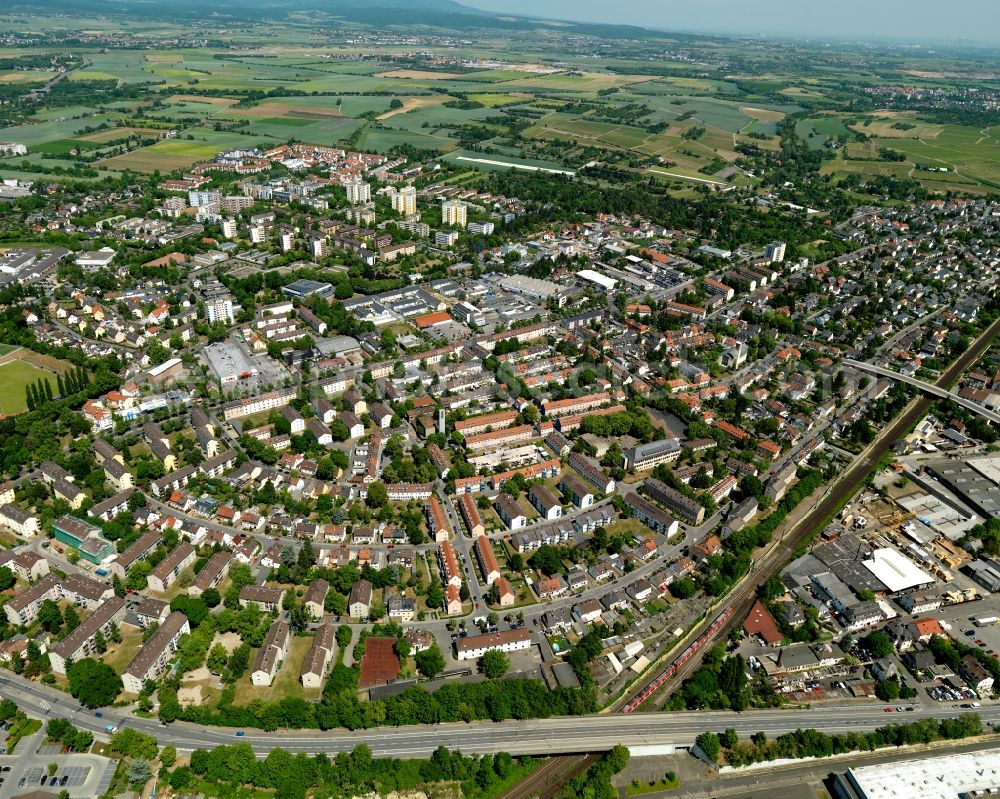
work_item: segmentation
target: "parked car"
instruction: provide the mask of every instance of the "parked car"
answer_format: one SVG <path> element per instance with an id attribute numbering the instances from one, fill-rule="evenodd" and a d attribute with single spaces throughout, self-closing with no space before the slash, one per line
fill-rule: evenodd
<path id="1" fill-rule="evenodd" d="M 246 733 L 242 730 L 237 730 L 234 735 L 239 738 L 244 737 Z"/>

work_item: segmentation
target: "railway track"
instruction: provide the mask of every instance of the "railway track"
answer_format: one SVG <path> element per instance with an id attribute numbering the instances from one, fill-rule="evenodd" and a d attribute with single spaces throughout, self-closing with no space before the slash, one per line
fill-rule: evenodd
<path id="1" fill-rule="evenodd" d="M 702 658 L 715 642 L 723 639 L 743 621 L 755 601 L 758 588 L 781 569 L 797 548 L 834 514 L 856 492 L 872 469 L 892 448 L 928 411 L 934 400 L 921 396 L 912 401 L 845 470 L 815 506 L 799 519 L 762 558 L 754 563 L 748 576 L 726 598 L 725 618 L 718 615 L 703 623 L 696 638 L 697 648 L 686 657 L 687 649 L 669 666 L 641 688 L 633 693 L 622 707 L 622 712 L 631 712 L 648 700 L 658 709 L 670 694 L 666 690 L 678 684 L 700 667 Z M 1000 318 L 987 328 L 958 359 L 942 373 L 935 385 L 948 387 L 983 354 L 1000 331 Z M 640 696 L 643 701 L 634 704 Z"/>
<path id="2" fill-rule="evenodd" d="M 500 796 L 498 799 L 553 799 L 569 780 L 581 773 L 600 758 L 600 754 L 575 754 L 549 757 L 540 767 Z"/>

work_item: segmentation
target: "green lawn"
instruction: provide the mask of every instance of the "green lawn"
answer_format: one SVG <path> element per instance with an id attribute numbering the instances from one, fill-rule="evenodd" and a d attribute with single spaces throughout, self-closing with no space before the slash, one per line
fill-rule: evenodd
<path id="1" fill-rule="evenodd" d="M 55 376 L 48 372 L 21 361 L 13 361 L 7 364 L 0 365 L 0 414 L 5 415 L 17 414 L 27 409 L 25 389 L 28 384 L 49 376 L 50 382 L 55 390 Z"/>

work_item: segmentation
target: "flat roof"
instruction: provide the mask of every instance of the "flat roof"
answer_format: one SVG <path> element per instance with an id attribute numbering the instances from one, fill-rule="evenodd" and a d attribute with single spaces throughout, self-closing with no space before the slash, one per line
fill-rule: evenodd
<path id="1" fill-rule="evenodd" d="M 610 278 L 594 270 L 588 269 L 583 269 L 576 273 L 578 277 L 582 278 L 588 281 L 599 285 L 607 290 L 613 290 L 618 281 L 616 279 Z"/>
<path id="2" fill-rule="evenodd" d="M 977 791 L 997 788 L 1000 784 L 1000 750 L 989 750 L 887 763 L 850 769 L 845 777 L 862 799 L 894 799 L 905 796 L 921 797 L 921 799 L 951 799 Z"/>
<path id="3" fill-rule="evenodd" d="M 892 592 L 896 592 L 915 587 L 934 583 L 934 578 L 916 566 L 916 564 L 896 550 L 891 548 L 883 548 L 873 551 L 871 559 L 862 561 L 862 564 Z"/>

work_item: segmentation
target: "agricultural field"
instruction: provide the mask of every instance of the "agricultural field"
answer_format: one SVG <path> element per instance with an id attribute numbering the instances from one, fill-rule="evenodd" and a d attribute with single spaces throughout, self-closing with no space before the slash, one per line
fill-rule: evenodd
<path id="1" fill-rule="evenodd" d="M 985 189 L 997 173 L 997 137 L 993 130 L 919 120 L 908 111 L 847 113 L 850 87 L 870 81 L 869 72 L 837 62 L 820 71 L 784 72 L 780 63 L 762 62 L 736 43 L 717 43 L 705 64 L 717 57 L 741 66 L 695 66 L 691 61 L 652 59 L 638 51 L 628 56 L 603 53 L 600 61 L 555 43 L 559 39 L 474 39 L 453 48 L 454 62 L 404 58 L 390 46 L 327 42 L 312 21 L 293 19 L 275 27 L 264 45 L 252 29 L 232 31 L 233 41 L 253 46 L 221 50 L 210 47 L 124 48 L 87 51 L 88 66 L 71 74 L 70 81 L 112 80 L 125 90 L 144 84 L 144 92 L 51 107 L 41 104 L 28 125 L 0 129 L 0 139 L 26 143 L 30 156 L 6 162 L 18 169 L 3 176 L 32 178 L 56 167 L 93 166 L 112 176 L 126 169 L 141 171 L 185 169 L 233 145 L 265 147 L 291 139 L 319 145 L 346 145 L 382 152 L 406 144 L 443 155 L 471 148 L 481 151 L 469 168 L 494 170 L 493 160 L 540 161 L 554 168 L 576 169 L 602 151 L 610 162 L 673 173 L 659 178 L 743 183 L 725 168 L 741 157 L 740 146 L 778 151 L 778 124 L 791 116 L 798 136 L 811 148 L 824 153 L 824 173 L 914 177 L 931 190 L 949 185 Z M 104 143 L 173 128 L 179 136 L 127 153 Z M 0 81 L 47 77 L 46 69 L 0 72 Z M 911 78 L 941 85 L 952 73 L 944 69 Z M 179 38 L 184 26 L 155 27 L 161 36 Z M 904 162 L 889 162 L 880 156 L 882 148 L 902 153 Z M 66 19 L 40 16 L 40 23 L 66 29 Z M 86 30 L 108 31 L 107 20 L 87 20 Z M 149 26 L 123 22 L 123 29 L 147 35 Z M 472 67 L 476 58 L 491 61 L 501 68 Z M 895 75 L 909 74 L 905 57 Z"/>
<path id="2" fill-rule="evenodd" d="M 215 131 L 207 128 L 192 128 L 185 133 L 183 137 L 161 141 L 150 146 L 104 160 L 99 164 L 118 171 L 128 169 L 145 172 L 159 170 L 164 172 L 187 168 L 198 161 L 210 159 L 220 151 L 238 146 L 269 147 L 281 142 L 276 138 L 260 137 L 249 138 L 241 133 Z"/>

